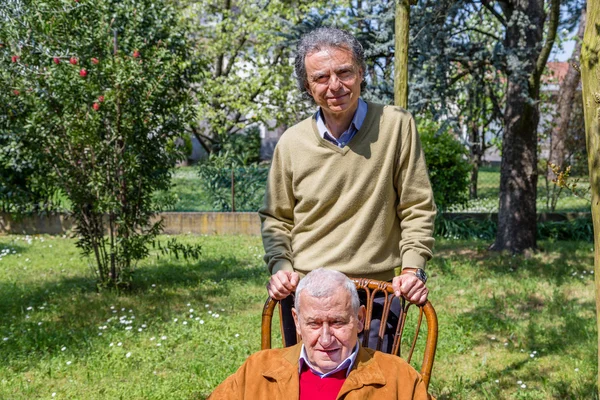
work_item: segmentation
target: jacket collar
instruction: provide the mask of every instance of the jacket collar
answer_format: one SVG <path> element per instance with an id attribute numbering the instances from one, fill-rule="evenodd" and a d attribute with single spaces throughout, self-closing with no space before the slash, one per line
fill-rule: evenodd
<path id="1" fill-rule="evenodd" d="M 278 384 L 280 391 L 283 395 L 282 398 L 295 399 L 299 398 L 299 384 L 298 363 L 302 344 L 300 343 L 285 350 L 282 355 L 282 362 L 277 362 L 262 375 L 266 378 L 275 380 Z M 386 380 L 379 365 L 373 358 L 374 351 L 360 346 L 358 352 L 355 363 L 340 391 L 338 398 L 351 391 L 359 389 L 364 386 L 375 385 L 386 385 Z"/>
<path id="2" fill-rule="evenodd" d="M 299 358 L 302 344 L 301 342 L 284 350 L 281 357 L 276 360 L 267 371 L 263 373 L 263 377 L 267 379 L 276 381 L 279 388 L 279 393 L 281 394 L 281 398 L 290 400 L 299 398 L 299 376 L 298 372 Z"/>
<path id="3" fill-rule="evenodd" d="M 382 386 L 386 384 L 386 380 L 378 363 L 373 359 L 374 351 L 370 349 L 366 349 L 360 346 L 354 367 L 351 371 L 343 385 L 338 395 L 338 398 L 353 390 L 361 389 L 364 386 L 377 385 Z"/>

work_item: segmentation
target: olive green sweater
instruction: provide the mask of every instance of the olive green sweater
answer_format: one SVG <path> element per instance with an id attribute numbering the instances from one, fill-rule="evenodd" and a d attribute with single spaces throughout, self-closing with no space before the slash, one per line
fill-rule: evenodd
<path id="1" fill-rule="evenodd" d="M 275 149 L 268 181 L 264 205 L 259 211 L 266 262 L 271 273 L 281 270 L 294 270 L 303 275 L 319 267 L 333 268 L 349 275 L 385 280 L 393 278 L 395 267 L 423 267 L 432 254 L 435 207 L 423 153 L 413 118 L 407 111 L 397 107 L 368 103 L 368 111 L 362 127 L 345 147 L 340 148 L 320 137 L 313 116 L 290 128 L 282 136 Z"/>

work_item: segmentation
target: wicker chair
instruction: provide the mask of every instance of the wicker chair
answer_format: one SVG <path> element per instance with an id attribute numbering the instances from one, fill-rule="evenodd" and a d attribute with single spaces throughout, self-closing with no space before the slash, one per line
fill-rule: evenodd
<path id="1" fill-rule="evenodd" d="M 391 353 L 404 358 L 409 364 L 412 359 L 424 316 L 427 324 L 427 336 L 421 364 L 420 373 L 426 385 L 429 385 L 437 344 L 438 328 L 436 311 L 428 300 L 423 306 L 416 306 L 401 298 L 401 311 L 393 342 Z M 383 340 L 383 335 L 393 296 L 392 284 L 388 282 L 359 278 L 352 278 L 358 291 L 364 291 L 366 295 L 366 318 L 362 345 L 366 346 L 369 335 L 375 295 L 379 293 L 386 294 L 383 306 L 382 321 L 378 335 L 379 339 L 375 349 L 380 351 Z M 278 302 L 269 297 L 265 303 L 262 315 L 261 338 L 261 349 L 271 349 L 272 320 L 275 308 Z M 405 336 L 405 343 L 409 343 L 407 354 L 402 354 L 402 338 L 405 333 L 407 315 L 411 306 L 418 312 L 417 320 L 414 329 L 410 334 L 409 341 Z M 283 347 L 287 347 L 283 334 Z"/>

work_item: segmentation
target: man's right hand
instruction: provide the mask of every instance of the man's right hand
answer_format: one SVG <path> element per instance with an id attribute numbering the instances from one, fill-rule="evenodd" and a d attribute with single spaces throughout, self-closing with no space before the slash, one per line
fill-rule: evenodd
<path id="1" fill-rule="evenodd" d="M 291 294 L 296 288 L 299 282 L 299 277 L 298 273 L 290 271 L 285 271 L 281 270 L 272 275 L 267 285 L 267 290 L 270 297 L 276 300 L 281 300 L 285 298 Z"/>

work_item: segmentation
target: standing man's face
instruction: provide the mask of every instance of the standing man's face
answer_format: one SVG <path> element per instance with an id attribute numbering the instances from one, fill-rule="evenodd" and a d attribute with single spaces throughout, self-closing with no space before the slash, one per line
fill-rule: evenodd
<path id="1" fill-rule="evenodd" d="M 321 108 L 325 116 L 340 116 L 346 113 L 354 113 L 357 107 L 361 91 L 360 87 L 363 80 L 363 70 L 354 63 L 352 52 L 343 48 L 327 48 L 316 52 L 308 54 L 305 58 L 305 63 L 308 81 L 307 90 Z"/>

